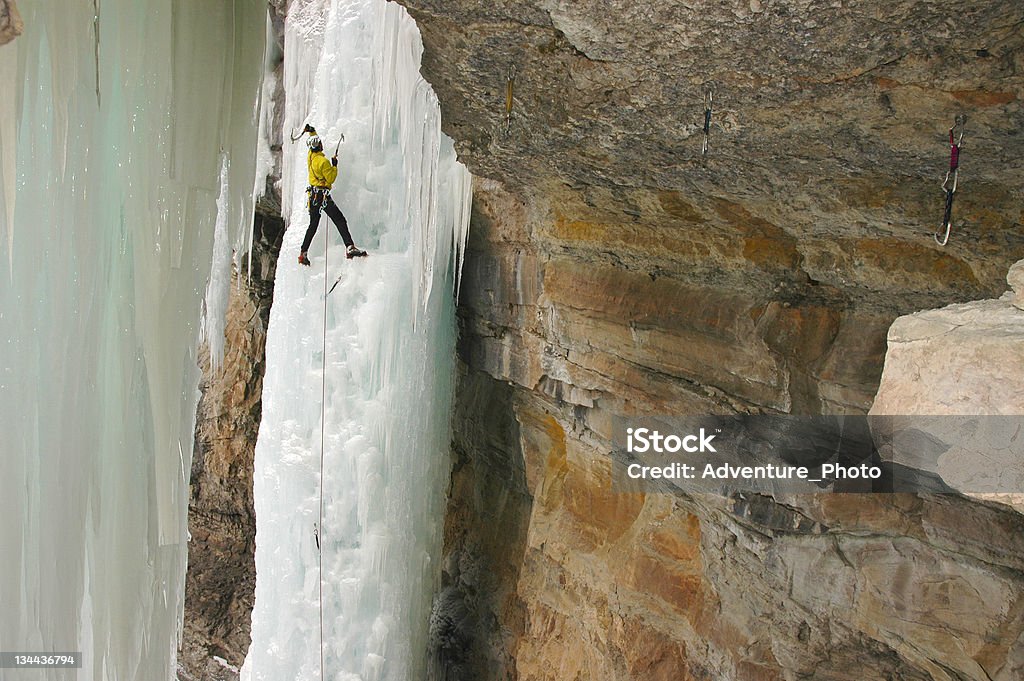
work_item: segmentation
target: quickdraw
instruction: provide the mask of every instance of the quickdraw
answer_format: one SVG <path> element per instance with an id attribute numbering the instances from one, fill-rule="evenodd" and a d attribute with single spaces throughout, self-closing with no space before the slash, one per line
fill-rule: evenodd
<path id="1" fill-rule="evenodd" d="M 944 215 L 942 227 L 933 236 L 938 245 L 943 246 L 947 244 L 951 230 L 952 212 L 954 197 L 958 183 L 959 159 L 967 117 L 962 114 L 956 117 L 953 125 L 949 130 L 948 136 L 950 147 L 950 164 L 941 188 L 946 193 Z M 956 135 L 956 130 L 959 126 L 959 136 Z"/>
<path id="2" fill-rule="evenodd" d="M 709 146 L 710 127 L 711 123 L 713 107 L 713 91 L 710 85 L 705 87 L 704 96 L 704 116 L 703 133 L 702 156 L 706 156 Z"/>
<path id="3" fill-rule="evenodd" d="M 514 63 L 509 66 L 507 74 L 506 91 L 505 118 L 505 129 L 504 131 L 506 135 L 510 134 L 511 130 L 512 115 L 514 99 L 514 85 L 517 73 L 516 65 Z"/>

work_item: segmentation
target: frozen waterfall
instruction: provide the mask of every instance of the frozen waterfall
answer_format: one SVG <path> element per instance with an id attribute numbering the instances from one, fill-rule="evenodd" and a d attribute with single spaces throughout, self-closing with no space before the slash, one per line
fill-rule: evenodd
<path id="1" fill-rule="evenodd" d="M 186 559 L 187 489 L 199 379 L 195 357 L 204 293 L 211 269 L 217 201 L 224 181 L 225 226 L 243 242 L 251 224 L 257 109 L 262 75 L 266 10 L 261 0 L 103 0 L 99 2 L 42 0 L 20 3 L 26 33 L 0 51 L 0 451 L 0 651 L 83 652 L 82 669 L 0 670 L 0 678 L 148 681 L 171 679 L 181 617 Z"/>
<path id="2" fill-rule="evenodd" d="M 422 47 L 415 24 L 401 7 L 383 0 L 306 0 L 293 3 L 285 27 L 286 136 L 309 122 L 318 129 L 329 158 L 344 133 L 334 198 L 347 217 L 356 243 L 371 252 L 368 258 L 346 260 L 339 234 L 325 215 L 310 252 L 312 268 L 297 266 L 297 254 L 307 225 L 305 144 L 286 144 L 283 195 L 289 224 L 277 272 L 267 347 L 262 424 L 256 451 L 257 577 L 251 648 L 242 673 L 244 680 L 320 680 L 321 644 L 326 679 L 407 681 L 424 678 L 431 593 L 438 578 L 445 493 L 448 475 L 455 330 L 454 291 L 469 219 L 471 176 L 456 160 L 451 141 L 441 133 L 438 100 L 418 72 Z M 320 482 L 323 490 L 321 574 L 315 532 L 321 517 Z M 337 288 L 325 299 L 324 292 L 338 280 Z"/>

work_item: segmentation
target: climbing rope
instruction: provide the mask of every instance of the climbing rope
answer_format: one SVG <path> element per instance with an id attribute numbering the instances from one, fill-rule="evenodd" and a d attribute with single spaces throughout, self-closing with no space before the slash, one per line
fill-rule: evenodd
<path id="1" fill-rule="evenodd" d="M 506 85 L 505 126 L 505 134 L 509 135 L 511 131 L 511 127 L 513 106 L 514 85 L 517 71 L 514 63 L 509 66 L 507 74 Z"/>
<path id="2" fill-rule="evenodd" d="M 966 120 L 966 116 L 962 114 L 955 117 L 953 126 L 949 129 L 950 159 L 949 169 L 942 184 L 942 188 L 946 194 L 944 215 L 942 227 L 933 235 L 936 242 L 941 246 L 946 246 L 950 235 L 954 195 L 957 189 L 958 179 L 959 157 L 963 139 Z M 959 126 L 959 137 L 954 133 Z"/>
<path id="3" fill-rule="evenodd" d="M 326 403 L 326 338 L 328 305 L 327 300 L 328 295 L 329 255 L 329 238 L 327 238 L 327 246 L 325 250 L 325 259 L 322 346 L 321 444 L 320 459 L 319 502 L 318 521 L 315 531 L 315 538 L 317 547 L 318 567 L 319 637 L 320 669 L 320 679 L 325 678 L 324 649 L 323 566 L 321 544 L 321 535 L 323 526 L 324 504 L 324 467 L 325 445 Z M 324 230 L 325 234 L 329 234 L 329 230 Z"/>
<path id="4" fill-rule="evenodd" d="M 705 88 L 704 95 L 704 116 L 703 133 L 702 156 L 706 156 L 709 148 L 709 142 L 710 128 L 712 116 L 713 104 L 713 91 L 712 87 L 709 83 Z"/>

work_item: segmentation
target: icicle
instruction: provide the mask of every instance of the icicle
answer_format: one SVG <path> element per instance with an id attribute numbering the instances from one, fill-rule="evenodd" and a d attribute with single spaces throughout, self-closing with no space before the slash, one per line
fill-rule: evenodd
<path id="1" fill-rule="evenodd" d="M 94 36 L 94 56 L 95 78 L 95 88 L 97 103 L 97 107 L 101 106 L 100 73 L 100 11 L 99 0 L 93 0 L 94 12 L 93 28 Z"/>
<path id="2" fill-rule="evenodd" d="M 24 2 L 25 34 L 0 50 L 0 223 L 0 263 L 9 270 L 0 292 L 0 432 L 4 437 L 0 498 L 0 600 L 11 617 L 0 617 L 0 639 L 9 650 L 81 649 L 90 668 L 102 678 L 171 678 L 183 604 L 188 479 L 199 378 L 195 357 L 202 297 L 212 259 L 222 129 L 232 128 L 224 146 L 230 156 L 231 215 L 243 219 L 252 184 L 253 100 L 262 73 L 248 53 L 260 50 L 264 13 L 257 3 L 211 3 L 201 0 L 103 0 L 102 49 L 97 50 L 99 2 Z M 97 106 L 96 75 L 103 76 L 102 109 Z M 224 36 L 246 36 L 237 46 Z"/>
<path id="3" fill-rule="evenodd" d="M 462 275 L 462 267 L 465 260 L 465 255 L 468 239 L 472 208 L 472 178 L 467 174 L 459 174 L 457 181 L 458 191 L 460 195 L 455 203 L 459 212 L 454 216 L 455 222 L 453 233 L 455 257 L 456 301 L 461 291 Z"/>
<path id="4" fill-rule="evenodd" d="M 0 232 L 7 247 L 9 275 L 13 282 L 14 234 L 14 220 L 16 200 L 16 151 L 17 147 L 16 112 L 16 104 L 21 98 L 21 87 L 23 80 L 19 78 L 17 67 L 17 49 L 15 45 L 0 46 L 0 91 L 8 94 L 0 98 L 0 208 L 0 217 L 3 221 L 3 228 Z"/>
<path id="5" fill-rule="evenodd" d="M 216 372 L 223 358 L 226 313 L 230 295 L 232 258 L 227 229 L 230 212 L 228 206 L 230 201 L 229 160 L 226 154 L 221 155 L 220 190 L 217 200 L 217 214 L 215 226 L 213 254 L 213 263 L 204 301 L 201 332 L 201 338 L 208 344 L 211 368 Z"/>

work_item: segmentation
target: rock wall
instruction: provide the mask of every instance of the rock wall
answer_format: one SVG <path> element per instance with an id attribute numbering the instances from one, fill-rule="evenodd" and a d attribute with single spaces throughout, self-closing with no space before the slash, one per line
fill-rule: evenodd
<path id="1" fill-rule="evenodd" d="M 918 0 L 848 4 L 813 0 L 726 3 L 535 0 L 489 4 L 404 0 L 420 27 L 426 48 L 423 71 L 441 98 L 445 127 L 474 175 L 496 180 L 518 198 L 542 211 L 551 250 L 591 256 L 621 269 L 752 291 L 766 298 L 819 300 L 835 308 L 862 307 L 904 312 L 997 293 L 1006 269 L 1021 253 L 1019 158 L 1013 151 L 1022 145 L 1021 7 L 994 1 L 944 3 L 941 9 Z M 946 132 L 958 112 L 968 116 L 952 240 L 941 250 L 930 239 L 942 218 L 942 182 L 949 158 Z M 715 89 L 709 154 L 701 156 L 704 90 Z M 506 77 L 514 65 L 512 128 L 505 134 Z"/>
<path id="2" fill-rule="evenodd" d="M 906 458 L 905 451 L 924 436 L 929 440 L 921 449 L 940 448 L 924 462 L 950 486 L 981 499 L 1002 502 L 1024 513 L 1024 456 L 1017 442 L 1024 408 L 1024 388 L 1019 378 L 1024 375 L 1024 260 L 1010 268 L 1007 279 L 1012 289 L 998 299 L 959 304 L 898 318 L 889 330 L 889 344 L 881 384 L 870 414 L 899 416 L 893 431 L 912 429 L 918 431 L 904 436 L 903 446 L 893 443 L 894 456 Z M 940 415 L 952 418 L 914 419 L 913 415 Z"/>
<path id="3" fill-rule="evenodd" d="M 6 44 L 12 41 L 23 32 L 24 26 L 23 22 L 14 0 L 0 0 L 0 45 Z"/>
<path id="4" fill-rule="evenodd" d="M 1019 378 L 1024 375 L 1024 267 L 1023 260 L 1012 267 L 1006 278 L 1012 289 L 998 299 L 972 302 L 918 313 L 899 318 L 889 330 L 887 355 L 881 384 L 871 414 L 1024 415 L 1024 385 Z"/>
<path id="5" fill-rule="evenodd" d="M 453 679 L 1014 679 L 1024 673 L 1024 523 L 1007 509 L 954 496 L 877 495 L 702 497 L 616 494 L 610 480 L 611 422 L 617 416 L 696 413 L 866 413 L 879 386 L 889 325 L 902 313 L 1001 293 L 1005 269 L 1023 255 L 1020 171 L 1023 8 L 994 2 L 931 5 L 921 2 L 570 3 L 547 1 L 475 3 L 402 0 L 420 24 L 426 49 L 423 70 L 441 98 L 444 125 L 478 182 L 460 306 L 461 379 L 454 424 L 456 460 L 446 531 L 444 586 L 436 612 L 438 676 Z M 945 135 L 957 112 L 969 115 L 953 234 L 946 249 L 934 243 L 949 152 Z M 710 153 L 702 158 L 703 92 L 715 88 Z M 510 129 L 505 106 L 510 65 L 515 65 Z"/>
<path id="6" fill-rule="evenodd" d="M 784 403 L 786 360 L 835 356 L 823 364 L 860 378 L 835 383 L 867 392 L 875 386 L 859 371 L 879 372 L 883 347 L 853 355 L 860 342 L 837 348 L 835 339 L 857 337 L 871 327 L 854 323 L 844 333 L 820 321 L 842 317 L 827 309 L 804 317 L 803 307 L 773 305 L 774 322 L 757 323 L 747 296 L 712 290 L 693 291 L 670 280 L 538 255 L 527 211 L 489 182 L 480 183 L 461 304 L 463 372 L 455 421 L 456 462 L 446 532 L 445 589 L 438 607 L 458 623 L 437 652 L 450 679 L 1011 679 L 1024 672 L 1024 521 L 1002 510 L 956 497 L 829 495 L 775 499 L 757 494 L 730 498 L 619 494 L 611 490 L 611 422 L 612 415 L 727 412 Z"/>
<path id="7" fill-rule="evenodd" d="M 262 407 L 262 380 L 265 368 L 265 336 L 272 298 L 274 272 L 284 230 L 282 218 L 258 214 L 255 234 L 252 271 L 233 277 L 226 322 L 224 359 L 218 369 L 212 369 L 208 351 L 204 346 L 200 359 L 203 372 L 190 486 L 189 519 L 190 537 L 183 636 L 179 657 L 180 681 L 234 681 L 247 653 L 255 584 L 255 513 L 253 505 L 253 460 Z"/>

